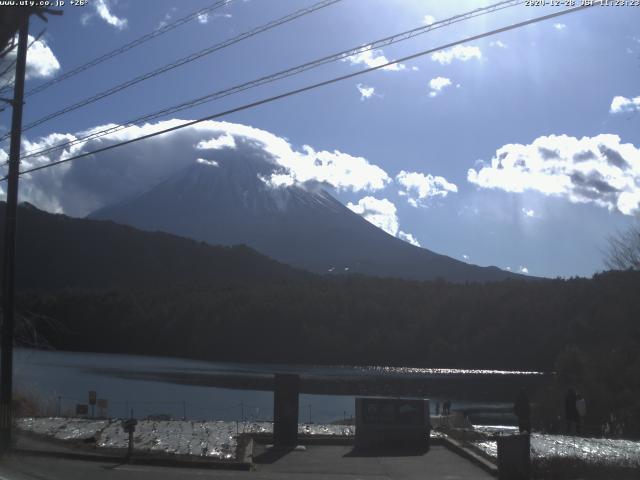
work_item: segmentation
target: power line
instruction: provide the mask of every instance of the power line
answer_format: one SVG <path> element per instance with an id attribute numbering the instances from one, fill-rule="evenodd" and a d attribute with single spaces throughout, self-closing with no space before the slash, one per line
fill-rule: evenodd
<path id="1" fill-rule="evenodd" d="M 346 50 L 272 74 L 222 90 L 218 91 L 150 113 L 118 125 L 94 132 L 79 138 L 46 148 L 25 153 L 21 159 L 42 155 L 105 136 L 157 118 L 191 108 L 199 105 L 289 77 L 338 60 L 343 60 L 354 55 L 404 41 L 419 35 L 485 14 L 491 13 L 523 3 L 523 0 L 508 0 L 439 21 L 427 26 L 423 26 L 370 42 L 367 44 Z"/>
<path id="2" fill-rule="evenodd" d="M 185 24 L 202 15 L 204 15 L 229 4 L 236 0 L 220 0 L 208 6 L 156 29 L 122 46 L 102 55 L 79 66 L 26 92 L 25 97 L 38 93 L 54 85 L 78 74 L 142 44 L 165 33 Z"/>
<path id="3" fill-rule="evenodd" d="M 309 7 L 298 10 L 279 19 L 275 20 L 204 49 L 177 60 L 171 63 L 122 83 L 102 92 L 59 110 L 43 117 L 28 124 L 22 128 L 23 132 L 57 117 L 117 93 L 127 88 L 171 70 L 196 60 L 204 56 L 208 55 L 283 24 L 290 22 L 298 18 L 339 2 L 343 0 L 321 0 L 321 1 Z M 3 136 L 0 141 L 7 137 Z"/>
<path id="4" fill-rule="evenodd" d="M 29 43 L 27 47 L 27 51 L 41 38 L 46 31 L 46 27 Z M 0 73 L 0 77 L 1 77 L 8 73 L 16 64 L 17 60 L 17 55 L 16 58 L 9 64 L 7 68 Z M 9 78 L 5 83 L 0 89 L 0 94 L 4 90 L 9 88 L 13 82 L 13 78 Z M 4 110 L 3 107 L 0 112 Z"/>
<path id="5" fill-rule="evenodd" d="M 600 4 L 587 4 L 514 24 L 443 45 L 438 47 L 426 50 L 366 69 L 313 84 L 224 111 L 155 132 L 74 156 L 22 171 L 20 175 L 31 173 L 76 160 L 160 135 L 168 133 L 197 124 L 266 104 L 321 87 L 352 78 L 402 62 L 407 61 L 458 45 L 477 40 L 539 22 L 599 5 Z M 0 180 L 6 180 L 6 176 Z"/>

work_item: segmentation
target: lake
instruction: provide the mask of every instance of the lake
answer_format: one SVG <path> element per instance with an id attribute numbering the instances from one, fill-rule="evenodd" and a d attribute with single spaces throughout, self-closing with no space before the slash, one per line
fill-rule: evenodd
<path id="1" fill-rule="evenodd" d="M 314 393 L 300 393 L 299 422 L 327 423 L 351 417 L 354 413 L 354 391 L 371 393 L 367 385 L 383 386 L 373 393 L 397 394 L 398 385 L 422 386 L 417 391 L 434 392 L 429 396 L 433 412 L 437 402 L 450 397 L 454 402 L 452 410 L 468 408 L 510 408 L 512 395 L 520 385 L 536 383 L 544 376 L 536 372 L 522 372 L 394 367 L 326 366 L 211 362 L 176 358 L 16 349 L 14 353 L 14 389 L 35 399 L 51 413 L 73 414 L 77 404 L 88 404 L 88 391 L 96 391 L 98 399 L 107 399 L 108 405 L 104 411 L 94 413 L 112 417 L 161 415 L 196 420 L 271 420 L 273 412 L 273 393 L 268 389 L 274 373 L 298 373 L 302 379 L 302 390 Z"/>

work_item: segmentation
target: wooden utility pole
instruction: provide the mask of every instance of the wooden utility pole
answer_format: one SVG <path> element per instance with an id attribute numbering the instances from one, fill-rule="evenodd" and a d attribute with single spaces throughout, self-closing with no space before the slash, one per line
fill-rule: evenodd
<path id="1" fill-rule="evenodd" d="M 13 413 L 12 406 L 13 362 L 13 347 L 15 312 L 15 242 L 19 168 L 20 160 L 22 118 L 28 32 L 29 14 L 25 13 L 20 22 L 14 86 L 14 96 L 12 102 L 12 119 L 5 213 L 4 248 L 3 263 L 2 316 L 0 366 L 0 452 L 5 453 L 11 450 L 12 444 L 12 435 Z"/>
<path id="2" fill-rule="evenodd" d="M 2 283 L 2 321 L 0 345 L 0 454 L 9 452 L 12 447 L 13 410 L 12 406 L 13 382 L 13 349 L 15 314 L 15 276 L 16 224 L 18 193 L 18 186 L 21 146 L 22 113 L 24 101 L 24 90 L 29 22 L 30 15 L 34 14 L 47 22 L 45 14 L 62 15 L 62 11 L 36 6 L 13 7 L 5 6 L 1 12 L 4 20 L 0 33 L 0 38 L 4 43 L 18 33 L 18 44 L 13 99 L 8 101 L 12 106 L 12 118 L 6 194 Z"/>

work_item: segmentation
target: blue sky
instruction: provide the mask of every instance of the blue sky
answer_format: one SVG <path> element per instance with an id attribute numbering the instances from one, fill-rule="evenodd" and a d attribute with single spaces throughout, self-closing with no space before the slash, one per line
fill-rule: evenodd
<path id="1" fill-rule="evenodd" d="M 223 118 L 226 122 L 253 127 L 249 135 L 239 126 L 211 125 L 212 132 L 268 138 L 291 172 L 291 181 L 322 180 L 340 200 L 392 234 L 435 251 L 479 265 L 491 265 L 540 276 L 588 276 L 604 268 L 602 260 L 607 237 L 635 221 L 640 202 L 640 7 L 595 7 L 413 60 L 393 69 L 381 70 Z M 118 124 L 148 112 L 428 23 L 441 20 L 495 2 L 398 0 L 346 0 L 212 54 L 25 132 L 25 150 L 102 125 Z M 27 99 L 24 124 L 146 72 L 314 3 L 306 0 L 238 0 Z M 27 90 L 167 23 L 213 3 L 193 0 L 90 0 L 85 7 L 65 5 L 63 17 L 51 17 L 42 41 L 31 46 Z M 180 153 L 156 142 L 155 147 L 115 150 L 84 168 L 55 168 L 23 178 L 22 198 L 50 210 L 81 216 L 96 207 L 149 187 L 181 164 Z M 364 68 L 379 57 L 398 58 L 559 9 L 519 6 L 433 31 L 398 44 L 169 116 L 165 120 L 197 118 L 294 88 Z M 320 167 L 306 170 L 299 166 L 312 159 L 321 158 Z M 35 37 L 45 25 L 33 18 L 30 31 Z M 10 124 L 7 110 L 0 117 L 4 130 Z M 58 157 L 41 157 L 31 162 L 40 165 Z M 122 159 L 139 166 L 122 171 Z M 97 146 L 90 142 L 76 151 Z"/>

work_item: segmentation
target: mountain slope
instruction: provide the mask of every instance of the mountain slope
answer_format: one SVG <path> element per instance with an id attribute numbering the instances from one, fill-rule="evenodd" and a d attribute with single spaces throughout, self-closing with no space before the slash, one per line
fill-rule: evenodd
<path id="1" fill-rule="evenodd" d="M 162 289 L 185 286 L 209 286 L 216 283 L 301 280 L 313 276 L 270 259 L 245 246 L 227 247 L 216 247 L 164 233 L 151 233 L 108 222 L 79 219 L 47 213 L 27 204 L 22 204 L 18 211 L 16 282 L 19 289 L 56 289 L 68 287 L 144 289 L 158 288 Z M 0 204 L 0 225 L 4 222 L 6 203 Z"/>
<path id="2" fill-rule="evenodd" d="M 229 245 L 245 244 L 277 260 L 318 273 L 337 272 L 355 272 L 372 275 L 421 280 L 441 278 L 452 281 L 494 281 L 518 276 L 494 267 L 478 267 L 411 245 L 380 230 L 344 206 L 323 189 L 309 190 L 295 185 L 275 188 L 267 185 L 261 178 L 269 178 L 275 167 L 264 159 L 242 158 L 213 164 L 195 163 L 162 183 L 135 198 L 94 212 L 89 218 L 106 219 L 152 231 L 163 231 L 215 244 Z"/>

